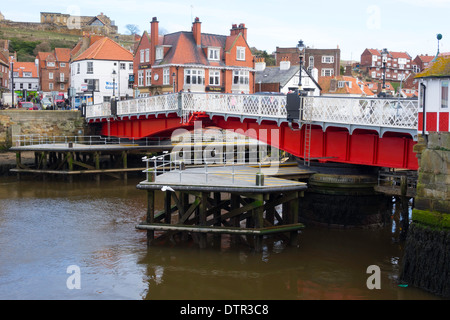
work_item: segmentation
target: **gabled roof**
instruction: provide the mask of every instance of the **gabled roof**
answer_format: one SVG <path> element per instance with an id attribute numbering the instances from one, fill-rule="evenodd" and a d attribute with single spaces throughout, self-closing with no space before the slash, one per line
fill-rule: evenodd
<path id="1" fill-rule="evenodd" d="M 121 46 L 117 43 L 109 38 L 103 37 L 102 39 L 95 42 L 86 50 L 73 60 L 75 61 L 86 60 L 105 60 L 128 61 L 133 61 L 133 54 L 129 51 Z"/>
<path id="2" fill-rule="evenodd" d="M 411 59 L 411 58 L 407 52 L 400 52 L 390 51 L 389 53 L 392 58 L 396 58 L 396 59 L 400 58 Z"/>
<path id="3" fill-rule="evenodd" d="M 283 70 L 278 66 L 274 66 L 266 67 L 264 70 L 255 72 L 255 83 L 279 83 L 282 88 L 299 72 L 299 65 L 291 65 L 289 69 Z M 316 81 L 312 75 L 303 67 L 303 72 L 305 72 L 315 84 L 319 89 L 321 89 L 320 85 Z"/>
<path id="4" fill-rule="evenodd" d="M 201 47 L 197 46 L 192 32 L 183 31 L 165 35 L 162 42 L 159 42 L 164 46 L 171 47 L 166 54 L 162 61 L 155 63 L 155 65 L 178 64 L 187 64 L 213 66 L 225 66 L 225 65 L 222 59 L 215 61 L 208 60 L 205 52 L 205 48 L 210 47 L 221 47 L 224 52 L 227 40 L 227 36 L 208 34 L 201 34 Z M 222 56 L 225 53 L 221 52 Z"/>
<path id="5" fill-rule="evenodd" d="M 147 31 L 144 31 L 143 35 L 139 38 L 139 40 L 136 45 L 135 43 L 133 55 L 135 56 L 137 53 L 138 48 L 140 47 L 143 40 L 148 40 L 149 44 L 151 41 L 151 39 Z M 135 38 L 136 40 L 136 37 Z"/>
<path id="6" fill-rule="evenodd" d="M 414 77 L 417 78 L 442 77 L 450 77 L 450 55 L 444 55 L 440 54 L 432 63 L 422 72 L 419 73 Z"/>
<path id="7" fill-rule="evenodd" d="M 57 61 L 64 62 L 69 62 L 70 60 L 70 55 L 71 49 L 67 48 L 55 48 L 54 50 Z"/>

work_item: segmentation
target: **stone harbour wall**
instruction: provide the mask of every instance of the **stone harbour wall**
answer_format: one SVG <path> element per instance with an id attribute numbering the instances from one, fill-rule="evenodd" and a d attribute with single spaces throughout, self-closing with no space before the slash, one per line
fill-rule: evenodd
<path id="1" fill-rule="evenodd" d="M 53 136 L 75 136 L 88 135 L 88 129 L 85 123 L 85 119 L 81 115 L 80 111 L 65 110 L 67 111 L 59 110 L 50 111 L 44 110 L 12 110 L 0 110 L 0 150 L 6 150 L 11 147 L 16 145 L 20 135 L 39 135 L 52 137 Z"/>
<path id="2" fill-rule="evenodd" d="M 450 297 L 450 171 L 450 132 L 438 132 L 428 134 L 427 142 L 422 138 L 415 147 L 420 164 L 417 187 L 417 195 L 415 199 L 415 206 L 412 212 L 412 221 L 407 235 L 400 279 L 409 284 L 445 297 Z"/>

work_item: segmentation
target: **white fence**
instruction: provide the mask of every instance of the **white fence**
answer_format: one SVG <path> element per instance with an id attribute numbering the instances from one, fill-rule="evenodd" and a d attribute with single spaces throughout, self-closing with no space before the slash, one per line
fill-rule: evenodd
<path id="1" fill-rule="evenodd" d="M 186 122 L 189 115 L 195 112 L 203 112 L 211 114 L 234 115 L 241 117 L 281 120 L 286 119 L 286 95 L 233 94 L 213 93 L 186 93 L 169 94 L 117 102 L 117 117 L 168 112 L 176 112 Z M 402 128 L 409 129 L 417 129 L 418 123 L 418 100 L 401 99 L 355 98 L 315 96 L 313 97 L 306 97 L 304 101 L 303 120 L 348 124 Z M 111 117 L 111 108 L 109 103 L 86 106 L 86 119 L 96 119 L 104 117 Z"/>

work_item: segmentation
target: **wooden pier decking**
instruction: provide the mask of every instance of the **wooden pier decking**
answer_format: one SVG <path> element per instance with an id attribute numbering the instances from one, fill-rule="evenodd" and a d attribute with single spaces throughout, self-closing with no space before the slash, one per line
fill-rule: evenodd
<path id="1" fill-rule="evenodd" d="M 147 231 L 147 238 L 149 246 L 156 241 L 169 237 L 173 239 L 175 235 L 183 234 L 181 238 L 186 238 L 188 234 L 203 248 L 207 247 L 207 234 L 228 234 L 232 236 L 232 242 L 236 243 L 245 237 L 246 242 L 252 245 L 258 252 L 262 250 L 264 236 L 273 235 L 279 236 L 294 246 L 297 242 L 298 231 L 304 227 L 298 220 L 299 201 L 307 187 L 306 183 L 263 175 L 257 166 L 227 166 L 186 168 L 185 170 L 174 170 L 157 176 L 141 182 L 137 185 L 138 189 L 146 191 L 148 204 L 146 220 L 135 227 Z M 306 170 L 302 170 L 295 166 L 285 166 L 279 173 L 304 177 L 312 173 Z M 155 193 L 158 189 L 164 191 L 164 210 L 160 212 L 155 212 Z M 155 239 L 155 231 L 164 231 L 162 235 Z M 282 212 L 277 211 L 277 206 L 283 206 Z M 273 170 L 271 174 L 276 175 L 277 171 Z"/>

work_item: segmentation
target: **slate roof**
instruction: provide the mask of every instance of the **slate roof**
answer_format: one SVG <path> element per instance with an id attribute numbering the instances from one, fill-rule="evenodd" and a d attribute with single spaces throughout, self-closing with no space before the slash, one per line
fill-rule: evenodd
<path id="1" fill-rule="evenodd" d="M 291 65 L 289 69 L 285 70 L 280 70 L 280 66 L 274 67 L 266 67 L 263 71 L 259 71 L 255 72 L 255 83 L 279 83 L 282 88 L 295 76 L 295 74 L 299 72 L 299 65 Z M 321 87 L 308 72 L 304 67 L 302 71 L 306 72 L 319 88 L 320 89 Z"/>

